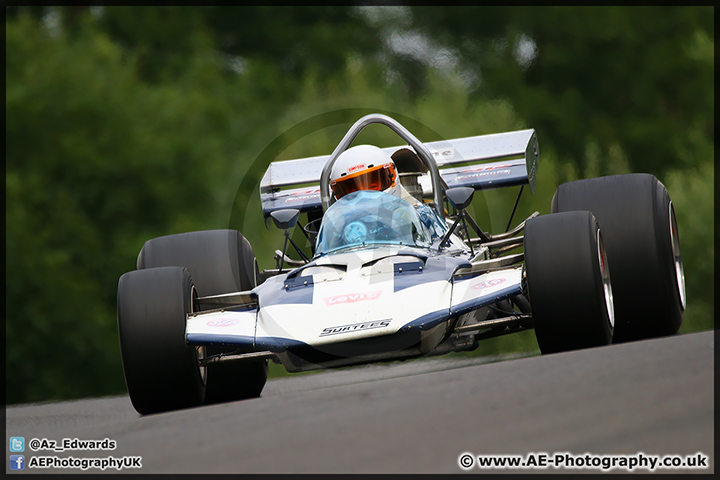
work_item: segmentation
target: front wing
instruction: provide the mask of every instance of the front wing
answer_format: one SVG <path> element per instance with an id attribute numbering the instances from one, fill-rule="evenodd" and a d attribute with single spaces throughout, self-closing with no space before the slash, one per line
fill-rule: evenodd
<path id="1" fill-rule="evenodd" d="M 396 280 L 368 279 L 367 285 L 349 294 L 340 282 L 314 285 L 309 299 L 296 294 L 294 302 L 264 302 L 261 295 L 257 306 L 250 308 L 234 308 L 190 314 L 187 319 L 186 339 L 189 344 L 234 346 L 245 352 L 267 351 L 277 353 L 300 348 L 326 348 L 331 344 L 377 339 L 407 332 L 418 332 L 419 336 L 405 337 L 423 340 L 425 334 L 436 338 L 435 344 L 423 349 L 428 350 L 451 333 L 454 321 L 461 316 L 522 292 L 522 266 L 472 276 L 423 282 L 417 273 L 417 284 L 396 290 Z M 282 279 L 268 279 L 282 285 Z"/>

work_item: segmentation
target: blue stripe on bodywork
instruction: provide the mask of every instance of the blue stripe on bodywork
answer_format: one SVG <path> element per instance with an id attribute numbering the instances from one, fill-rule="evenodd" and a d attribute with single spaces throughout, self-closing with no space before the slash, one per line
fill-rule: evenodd
<path id="1" fill-rule="evenodd" d="M 483 166 L 478 166 L 478 169 L 474 171 L 470 168 L 465 171 L 445 172 L 442 176 L 449 187 L 469 186 L 477 190 L 481 190 L 514 186 L 528 184 L 528 179 L 527 168 L 524 162 L 521 164 L 514 165 L 510 164 L 503 168 L 494 168 L 490 170 L 484 169 Z"/>
<path id="2" fill-rule="evenodd" d="M 451 307 L 451 312 L 452 316 L 461 315 L 511 296 L 516 295 L 522 292 L 522 288 L 521 284 L 516 284 L 502 289 L 492 294 L 485 296 L 480 296 L 470 300 Z"/>
<path id="3" fill-rule="evenodd" d="M 200 334 L 187 334 L 187 343 L 195 345 L 228 345 L 240 347 L 245 347 L 251 350 L 254 348 L 254 338 L 250 336 L 224 335 L 220 334 L 209 334 L 204 333 Z"/>
<path id="4" fill-rule="evenodd" d="M 260 337 L 256 339 L 251 336 L 212 334 L 203 333 L 199 334 L 191 334 L 187 335 L 187 343 L 194 345 L 224 345 L 240 347 L 249 351 L 258 351 L 267 350 L 275 352 L 282 352 L 290 348 L 308 347 L 309 345 L 303 342 L 287 338 L 279 337 Z"/>
<path id="5" fill-rule="evenodd" d="M 287 304 L 312 304 L 313 298 L 313 284 L 311 282 L 306 286 L 298 287 L 290 289 L 284 289 L 267 294 L 261 297 L 260 303 L 261 307 L 266 307 L 274 305 Z"/>
<path id="6" fill-rule="evenodd" d="M 408 323 L 399 329 L 399 331 L 405 331 L 413 329 L 426 330 L 434 327 L 443 322 L 448 320 L 451 316 L 450 309 L 443 309 L 422 316 Z"/>
<path id="7" fill-rule="evenodd" d="M 396 264 L 394 274 L 394 293 L 406 288 L 413 287 L 423 283 L 427 283 L 440 280 L 451 281 L 453 274 L 458 268 L 467 267 L 471 265 L 466 259 L 446 256 L 429 257 L 420 271 L 417 267 L 421 262 L 412 262 Z M 403 268 L 402 273 L 398 268 L 407 266 L 410 269 Z"/>
<path id="8" fill-rule="evenodd" d="M 255 348 L 258 350 L 266 350 L 274 352 L 282 352 L 286 350 L 294 348 L 309 347 L 309 345 L 304 342 L 292 339 L 281 337 L 273 337 L 265 336 L 255 338 Z"/>
<path id="9" fill-rule="evenodd" d="M 261 308 L 275 305 L 296 304 L 312 304 L 314 288 L 313 280 L 312 276 L 301 277 L 299 276 L 288 279 L 284 279 L 279 277 L 270 277 L 266 282 L 260 285 L 252 291 L 258 295 L 258 302 Z"/>

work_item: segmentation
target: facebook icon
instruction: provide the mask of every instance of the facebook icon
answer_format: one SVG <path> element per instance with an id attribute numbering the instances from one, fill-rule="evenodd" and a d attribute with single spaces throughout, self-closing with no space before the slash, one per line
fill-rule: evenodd
<path id="1" fill-rule="evenodd" d="M 10 455 L 9 460 L 10 460 L 9 464 L 10 470 L 24 470 L 24 468 L 25 460 L 24 455 Z"/>

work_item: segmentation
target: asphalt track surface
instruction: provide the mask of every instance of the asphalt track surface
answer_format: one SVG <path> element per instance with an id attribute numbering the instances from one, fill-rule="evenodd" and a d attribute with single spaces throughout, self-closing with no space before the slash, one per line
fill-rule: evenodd
<path id="1" fill-rule="evenodd" d="M 714 331 L 710 331 L 545 356 L 482 358 L 437 358 L 410 362 L 382 364 L 269 380 L 261 398 L 142 417 L 134 411 L 127 396 L 11 407 L 6 408 L 6 443 L 11 435 L 42 439 L 114 440 L 118 446 L 112 451 L 33 452 L 25 448 L 26 463 L 34 456 L 89 458 L 140 456 L 142 468 L 121 473 L 488 473 L 476 465 L 465 471 L 459 464 L 460 455 L 518 455 L 527 460 L 530 453 L 593 455 L 707 455 L 709 467 L 691 472 L 714 473 Z M 504 473 L 558 473 L 556 468 L 504 469 Z M 12 471 L 6 466 L 6 473 L 81 473 L 69 469 Z M 568 473 L 602 473 L 600 469 L 564 471 Z M 638 467 L 633 472 L 648 473 Z"/>

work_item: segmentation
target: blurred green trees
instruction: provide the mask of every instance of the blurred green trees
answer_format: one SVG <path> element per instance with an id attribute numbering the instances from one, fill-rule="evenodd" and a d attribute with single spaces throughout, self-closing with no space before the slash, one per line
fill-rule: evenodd
<path id="1" fill-rule="evenodd" d="M 582 155 L 589 140 L 596 142 L 604 155 L 617 143 L 625 150 L 631 169 L 660 175 L 668 168 L 700 165 L 705 159 L 693 154 L 678 156 L 678 152 L 697 152 L 697 139 L 687 134 L 688 128 L 698 128 L 707 139 L 713 135 L 714 91 L 707 87 L 713 83 L 714 47 L 713 7 L 534 7 L 454 8 L 420 7 L 413 9 L 414 26 L 453 49 L 460 58 L 461 66 L 480 80 L 474 93 L 480 98 L 502 97 L 510 99 L 518 115 L 538 130 L 542 138 L 550 138 L 564 157 L 583 169 Z"/>
<path id="2" fill-rule="evenodd" d="M 637 170 L 653 173 L 666 185 L 677 208 L 690 301 L 681 332 L 713 328 L 714 27 L 711 7 L 491 7 L 6 7 L 6 399 L 12 403 L 119 393 L 124 391 L 115 317 L 115 298 L 118 276 L 132 268 L 144 241 L 155 236 L 207 228 L 238 228 L 253 242 L 261 268 L 272 268 L 272 252 L 280 246 L 281 235 L 264 227 L 256 188 L 269 161 L 330 153 L 350 123 L 366 113 L 381 111 L 394 116 L 425 141 L 536 127 L 542 152 L 536 196 L 522 196 L 515 221 L 537 210 L 547 214 L 558 181 Z M 504 228 L 517 191 L 490 191 L 476 197 L 475 214 L 489 231 Z M 478 352 L 535 348 L 531 333 L 488 341 Z M 369 133 L 371 141 L 396 143 L 379 133 Z"/>

